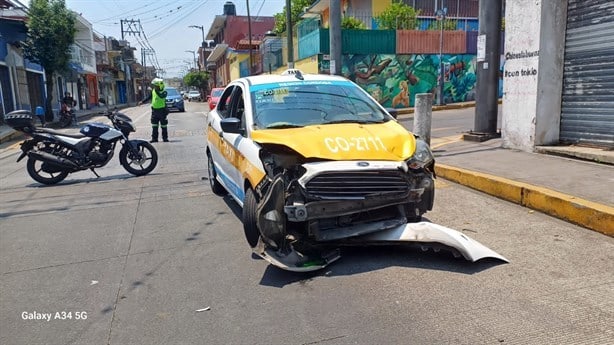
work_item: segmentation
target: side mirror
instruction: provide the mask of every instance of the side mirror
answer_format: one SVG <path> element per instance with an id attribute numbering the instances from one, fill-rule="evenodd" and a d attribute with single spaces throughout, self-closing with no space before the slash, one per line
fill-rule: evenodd
<path id="1" fill-rule="evenodd" d="M 393 118 L 397 119 L 398 115 L 398 110 L 394 108 L 386 108 L 386 110 Z"/>
<path id="2" fill-rule="evenodd" d="M 221 121 L 221 127 L 223 132 L 238 134 L 241 134 L 242 132 L 240 128 L 240 124 L 241 124 L 240 120 L 238 118 L 230 117 L 231 118 L 226 118 L 222 120 Z"/>

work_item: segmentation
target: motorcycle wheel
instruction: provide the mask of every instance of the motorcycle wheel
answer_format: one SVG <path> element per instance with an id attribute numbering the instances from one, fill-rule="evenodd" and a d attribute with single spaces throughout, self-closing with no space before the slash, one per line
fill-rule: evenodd
<path id="1" fill-rule="evenodd" d="M 138 155 L 125 148 L 120 151 L 120 163 L 126 171 L 136 176 L 143 176 L 153 171 L 157 164 L 158 158 L 155 148 L 150 144 L 146 142 L 141 142 L 137 144 Z"/>
<path id="2" fill-rule="evenodd" d="M 52 173 L 43 171 L 42 166 L 43 162 L 32 158 L 28 158 L 27 165 L 27 171 L 30 176 L 36 181 L 43 184 L 50 185 L 56 184 L 62 181 L 68 176 L 69 172 L 65 171 L 55 172 Z"/>

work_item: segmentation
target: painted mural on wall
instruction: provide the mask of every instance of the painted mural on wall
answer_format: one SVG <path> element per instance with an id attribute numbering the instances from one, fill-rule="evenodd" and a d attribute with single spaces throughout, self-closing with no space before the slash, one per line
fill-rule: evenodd
<path id="1" fill-rule="evenodd" d="M 366 90 L 385 107 L 394 108 L 414 107 L 416 93 L 436 93 L 439 74 L 439 55 L 414 54 L 412 55 L 347 55 L 343 56 L 342 75 L 356 83 Z M 475 73 L 475 55 L 443 55 L 444 71 L 444 103 L 454 103 L 475 100 L 475 90 L 477 79 Z M 319 72 L 329 74 L 329 60 L 319 59 Z"/>

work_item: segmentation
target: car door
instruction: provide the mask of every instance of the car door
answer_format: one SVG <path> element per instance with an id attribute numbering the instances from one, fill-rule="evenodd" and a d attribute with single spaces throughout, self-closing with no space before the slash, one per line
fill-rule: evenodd
<path id="1" fill-rule="evenodd" d="M 242 84 L 238 83 L 232 91 L 228 111 L 228 118 L 237 118 L 240 122 L 241 133 L 234 133 L 222 132 L 222 146 L 226 155 L 228 166 L 225 168 L 229 178 L 230 190 L 237 201 L 242 205 L 244 197 L 243 179 L 244 155 L 240 148 L 241 144 L 247 140 L 246 137 L 245 118 L 244 114 L 245 108 L 244 92 Z M 220 105 L 222 104 L 222 100 L 220 100 Z"/>
<path id="2" fill-rule="evenodd" d="M 230 163 L 232 159 L 232 152 L 223 139 L 223 134 L 221 126 L 221 121 L 230 115 L 230 98 L 236 86 L 231 84 L 224 91 L 220 97 L 220 103 L 218 107 L 210 112 L 207 117 L 207 138 L 208 146 L 219 182 L 232 194 L 237 194 L 233 187 L 233 183 L 229 175 Z"/>

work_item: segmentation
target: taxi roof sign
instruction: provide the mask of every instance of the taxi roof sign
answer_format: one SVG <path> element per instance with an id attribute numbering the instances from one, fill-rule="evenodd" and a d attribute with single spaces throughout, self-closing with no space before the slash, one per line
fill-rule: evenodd
<path id="1" fill-rule="evenodd" d="M 304 79 L 303 74 L 300 69 L 287 69 L 287 70 L 281 73 L 281 75 L 287 76 L 288 75 L 292 75 L 296 77 L 298 79 L 302 80 Z"/>

